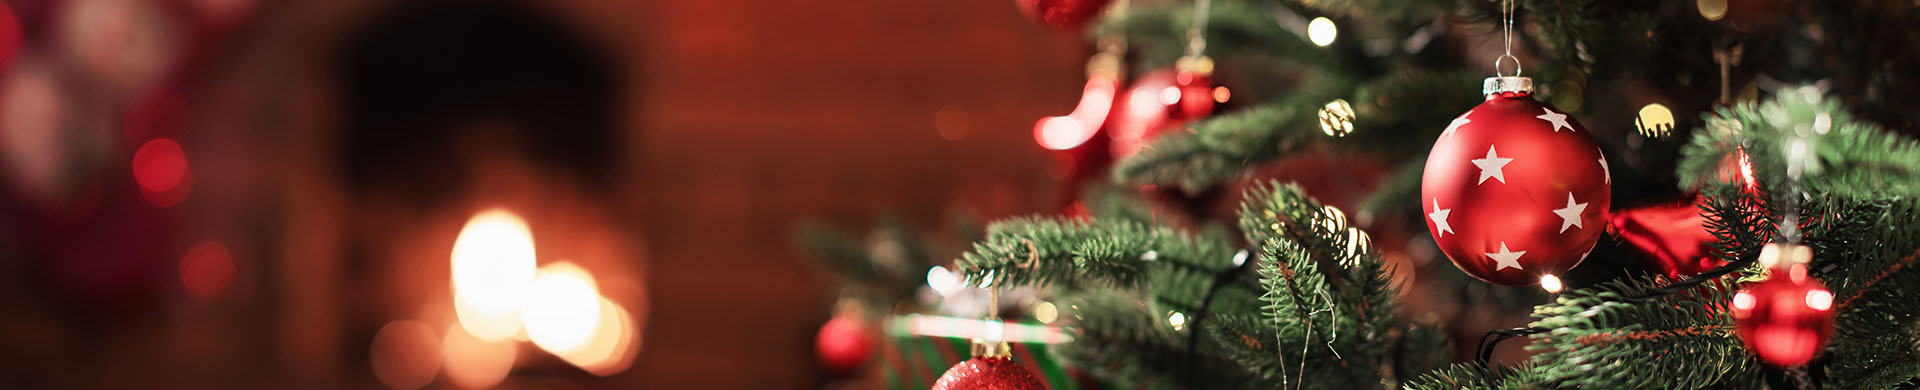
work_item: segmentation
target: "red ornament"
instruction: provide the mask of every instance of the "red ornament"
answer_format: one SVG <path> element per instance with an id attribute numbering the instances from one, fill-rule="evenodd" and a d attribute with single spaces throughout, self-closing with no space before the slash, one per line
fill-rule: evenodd
<path id="1" fill-rule="evenodd" d="M 1016 3 L 1024 14 L 1036 21 L 1059 30 L 1075 30 L 1104 11 L 1110 0 L 1016 0 Z"/>
<path id="2" fill-rule="evenodd" d="M 1693 199 L 1681 202 L 1641 207 L 1612 213 L 1611 230 L 1631 247 L 1648 258 L 1650 267 L 1664 274 L 1670 279 L 1676 280 L 1718 267 L 1726 263 L 1711 255 L 1715 238 L 1704 226 L 1704 219 Z"/>
<path id="3" fill-rule="evenodd" d="M 977 356 L 952 366 L 930 389 L 935 390 L 1044 390 L 1048 387 L 1031 372 L 1005 357 L 981 357 Z"/>
<path id="4" fill-rule="evenodd" d="M 1193 119 L 1204 117 L 1212 113 L 1216 103 L 1223 103 L 1226 99 L 1226 89 L 1222 87 L 1216 87 L 1208 73 L 1182 70 L 1175 73 L 1175 84 L 1178 89 L 1177 96 L 1177 103 L 1171 106 L 1172 112 L 1169 117 L 1179 120 Z"/>
<path id="5" fill-rule="evenodd" d="M 873 353 L 875 345 L 875 340 L 869 328 L 855 315 L 839 315 L 829 321 L 821 327 L 816 336 L 817 355 L 823 365 L 832 373 L 843 375 L 854 373 L 869 360 Z"/>
<path id="6" fill-rule="evenodd" d="M 1767 363 L 1782 367 L 1793 367 L 1807 363 L 1821 350 L 1833 330 L 1834 320 L 1832 310 L 1833 296 L 1820 281 L 1808 276 L 1805 264 L 1795 264 L 1774 269 L 1770 277 L 1737 293 L 1732 299 L 1732 310 L 1738 334 L 1747 347 Z"/>
<path id="7" fill-rule="evenodd" d="M 1610 181 L 1607 163 L 1586 129 L 1571 117 L 1531 97 L 1531 79 L 1515 77 L 1487 78 L 1485 102 L 1452 121 L 1434 145 L 1424 169 L 1421 200 L 1430 231 L 1441 250 L 1463 271 L 1477 278 L 1501 285 L 1527 285 L 1540 282 L 1544 276 L 1561 274 L 1580 263 L 1597 242 L 1607 220 L 1610 202 Z"/>
<path id="8" fill-rule="evenodd" d="M 1218 89 L 1223 92 L 1217 95 L 1211 79 L 1203 74 L 1162 68 L 1142 75 L 1116 97 L 1113 113 L 1108 121 L 1113 154 L 1117 159 L 1131 156 L 1152 140 L 1167 132 L 1176 130 L 1181 122 L 1203 118 L 1211 113 L 1215 105 L 1226 97 L 1223 88 Z"/>

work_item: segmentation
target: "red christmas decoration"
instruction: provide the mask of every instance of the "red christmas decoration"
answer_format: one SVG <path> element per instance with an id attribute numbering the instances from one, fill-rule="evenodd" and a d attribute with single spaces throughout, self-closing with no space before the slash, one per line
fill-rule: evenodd
<path id="1" fill-rule="evenodd" d="M 1646 257 L 1651 268 L 1666 275 L 1670 279 L 1676 280 L 1718 267 L 1726 263 L 1711 255 L 1715 237 L 1704 226 L 1704 219 L 1694 201 L 1690 199 L 1682 202 L 1641 207 L 1612 213 L 1610 229 L 1630 247 Z"/>
<path id="2" fill-rule="evenodd" d="M 1199 119 L 1211 114 L 1216 104 L 1224 102 L 1228 96 L 1225 88 L 1215 87 L 1205 72 L 1183 71 L 1170 68 L 1152 71 L 1142 75 L 1116 97 L 1113 113 L 1108 121 L 1113 154 L 1117 159 L 1131 156 L 1152 140 L 1169 131 L 1176 131 L 1180 123 Z"/>
<path id="3" fill-rule="evenodd" d="M 941 376 L 932 386 L 931 390 L 1044 390 L 1048 387 L 1029 370 L 1013 362 L 1010 357 L 1010 350 L 1004 341 L 992 345 L 976 339 L 972 358 L 954 365 Z"/>
<path id="4" fill-rule="evenodd" d="M 1818 354 L 1833 331 L 1834 319 L 1832 311 L 1833 295 L 1820 281 L 1809 276 L 1803 261 L 1792 264 L 1773 268 L 1768 279 L 1748 286 L 1733 297 L 1731 310 L 1739 336 L 1746 346 L 1764 361 L 1775 366 L 1792 367 L 1805 364 Z M 1780 245 L 1771 245 L 1766 250 L 1774 252 L 1797 252 L 1810 256 L 1810 250 L 1791 251 L 1775 249 Z M 1769 255 L 1763 251 L 1763 261 Z"/>
<path id="5" fill-rule="evenodd" d="M 1212 113 L 1217 103 L 1224 103 L 1227 97 L 1225 88 L 1215 86 L 1209 72 L 1182 70 L 1175 73 L 1175 85 L 1178 89 L 1176 103 L 1170 106 L 1171 112 L 1170 117 L 1179 120 L 1186 120 L 1204 117 Z"/>
<path id="6" fill-rule="evenodd" d="M 1111 0 L 1016 0 L 1016 3 L 1024 14 L 1036 21 L 1053 28 L 1060 30 L 1076 30 L 1105 10 Z"/>
<path id="7" fill-rule="evenodd" d="M 1423 174 L 1421 199 L 1430 231 L 1441 250 L 1463 271 L 1477 278 L 1501 285 L 1526 285 L 1540 282 L 1545 276 L 1561 274 L 1579 264 L 1596 243 L 1607 219 L 1610 202 L 1610 181 L 1608 164 L 1584 127 L 1568 115 L 1532 98 L 1530 78 L 1497 77 L 1486 79 L 1486 101 L 1452 121 L 1433 146 Z"/>
<path id="8" fill-rule="evenodd" d="M 855 315 L 838 315 L 823 325 L 816 335 L 816 352 L 823 366 L 833 373 L 843 375 L 851 374 L 859 370 L 872 356 L 875 346 L 875 340 L 870 328 Z"/>

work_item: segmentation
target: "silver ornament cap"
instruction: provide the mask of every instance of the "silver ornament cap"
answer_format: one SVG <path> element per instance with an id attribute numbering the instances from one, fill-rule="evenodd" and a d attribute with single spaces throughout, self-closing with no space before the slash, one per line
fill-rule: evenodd
<path id="1" fill-rule="evenodd" d="M 1534 89 L 1531 77 L 1504 76 L 1499 77 L 1490 77 L 1485 79 L 1483 85 L 1483 95 L 1491 95 L 1499 93 L 1532 93 Z"/>

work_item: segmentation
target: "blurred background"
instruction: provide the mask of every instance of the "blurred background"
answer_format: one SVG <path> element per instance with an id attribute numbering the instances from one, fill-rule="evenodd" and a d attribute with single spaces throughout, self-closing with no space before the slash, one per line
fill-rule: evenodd
<path id="1" fill-rule="evenodd" d="M 285 0 L 7 0 L 0 20 L 0 329 L 0 388 L 819 388 L 831 380 L 814 359 L 816 329 L 831 316 L 838 288 L 791 239 L 799 220 L 867 223 L 880 212 L 923 221 L 962 215 L 978 220 L 1051 208 L 1060 172 L 1034 144 L 1033 120 L 1073 110 L 1090 49 L 1081 37 L 1028 22 L 1013 4 L 1001 1 Z M 599 314 L 599 323 L 491 323 L 514 288 L 529 290 L 527 310 Z"/>

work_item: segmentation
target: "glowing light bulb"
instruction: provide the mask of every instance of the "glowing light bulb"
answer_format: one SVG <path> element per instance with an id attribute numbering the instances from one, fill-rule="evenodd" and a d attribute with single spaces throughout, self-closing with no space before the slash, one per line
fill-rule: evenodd
<path id="1" fill-rule="evenodd" d="M 462 230 L 453 246 L 451 270 L 456 314 L 461 325 L 475 338 L 485 341 L 496 341 L 511 337 L 520 331 L 522 325 L 519 311 L 534 280 L 536 266 L 532 236 L 525 222 L 518 216 L 503 210 L 490 210 L 475 215 Z"/>
<path id="2" fill-rule="evenodd" d="M 1308 35 L 1311 42 L 1318 46 L 1327 46 L 1332 44 L 1335 40 L 1337 36 L 1337 28 L 1333 21 L 1325 17 L 1317 17 L 1310 22 L 1308 26 Z"/>
<path id="3" fill-rule="evenodd" d="M 1175 331 L 1185 330 L 1187 317 L 1182 313 L 1176 311 L 1169 314 L 1168 321 Z"/>
<path id="4" fill-rule="evenodd" d="M 1744 291 L 1740 291 L 1734 296 L 1732 302 L 1734 307 L 1741 310 L 1751 310 L 1755 305 L 1755 298 L 1750 294 Z"/>
<path id="5" fill-rule="evenodd" d="M 933 290 L 943 296 L 950 296 L 967 287 L 959 277 L 942 266 L 936 266 L 930 268 L 927 275 L 927 283 Z"/>
<path id="6" fill-rule="evenodd" d="M 1814 289 L 1807 292 L 1804 299 L 1807 305 L 1817 311 L 1825 311 L 1831 308 L 1833 295 L 1829 291 L 1822 289 Z"/>
<path id="7" fill-rule="evenodd" d="M 590 344 L 602 317 L 599 293 L 592 276 L 583 269 L 569 262 L 558 262 L 541 268 L 526 299 L 526 305 L 521 311 L 528 337 L 535 345 L 556 355 L 565 356 L 579 351 Z"/>
<path id="8" fill-rule="evenodd" d="M 1543 289 L 1550 293 L 1559 293 L 1563 288 L 1562 281 L 1557 276 L 1550 274 L 1544 274 L 1540 280 L 1540 284 Z"/>

